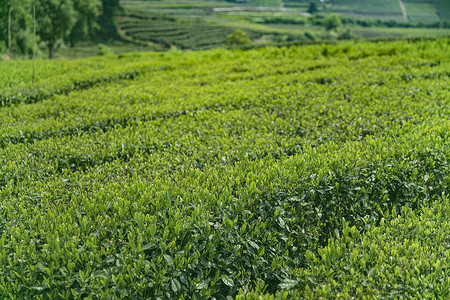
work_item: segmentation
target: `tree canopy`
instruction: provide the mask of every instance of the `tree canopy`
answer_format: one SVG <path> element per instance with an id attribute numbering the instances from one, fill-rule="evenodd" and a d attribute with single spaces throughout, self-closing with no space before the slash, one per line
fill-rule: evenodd
<path id="1" fill-rule="evenodd" d="M 98 18 L 100 14 L 101 3 L 96 1 L 86 0 L 73 0 L 74 8 L 76 12 L 77 18 L 76 22 L 69 35 L 68 38 L 69 43 L 73 46 L 77 43 L 84 40 L 89 39 L 95 39 L 96 33 L 100 28 L 97 22 Z"/>
<path id="2" fill-rule="evenodd" d="M 64 42 L 72 46 L 81 41 L 92 40 L 101 40 L 114 39 L 118 37 L 117 28 L 114 19 L 117 12 L 121 9 L 119 0 L 0 0 L 0 53 L 7 50 L 9 53 L 26 54 L 31 54 L 32 45 L 33 23 L 33 4 L 36 8 L 37 37 L 39 41 L 47 47 L 49 57 L 53 58 L 61 43 Z"/>
<path id="3" fill-rule="evenodd" d="M 314 2 L 312 2 L 309 4 L 308 13 L 312 14 L 318 12 L 317 4 Z"/>
<path id="4" fill-rule="evenodd" d="M 340 17 L 336 14 L 330 14 L 325 18 L 323 23 L 327 31 L 330 31 L 336 29 L 340 26 L 342 25 L 342 21 Z"/>
<path id="5" fill-rule="evenodd" d="M 236 30 L 232 33 L 227 36 L 226 39 L 225 43 L 229 46 L 231 47 L 234 46 L 244 46 L 252 44 L 252 42 L 250 38 L 248 37 L 247 33 L 243 31 L 238 29 L 239 30 Z"/>
<path id="6" fill-rule="evenodd" d="M 69 35 L 76 21 L 76 13 L 71 0 L 36 0 L 36 13 L 37 33 L 40 37 L 42 41 L 46 42 L 47 47 L 49 51 L 49 58 L 53 58 L 55 50 L 57 50 L 57 42 L 65 37 Z"/>
<path id="7" fill-rule="evenodd" d="M 0 52 L 5 49 L 11 52 L 15 52 L 21 54 L 31 53 L 31 40 L 28 33 L 31 27 L 32 18 L 31 17 L 31 4 L 32 0 L 0 0 Z"/>
<path id="8" fill-rule="evenodd" d="M 119 0 L 102 0 L 102 12 L 100 16 L 98 21 L 100 26 L 100 39 L 104 39 L 113 38 L 117 37 L 117 26 L 115 22 L 114 18 L 116 14 L 121 8 Z"/>

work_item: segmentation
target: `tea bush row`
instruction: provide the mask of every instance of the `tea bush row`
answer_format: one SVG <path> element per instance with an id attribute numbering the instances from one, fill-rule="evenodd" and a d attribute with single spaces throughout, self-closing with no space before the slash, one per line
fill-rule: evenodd
<path id="1" fill-rule="evenodd" d="M 449 122 L 448 59 L 443 52 L 449 40 L 436 41 L 321 45 L 287 48 L 154 54 L 125 57 L 122 71 L 149 68 L 133 80 L 106 81 L 89 89 L 54 94 L 55 87 L 70 84 L 67 78 L 48 87 L 48 96 L 36 103 L 17 103 L 0 109 L 0 263 L 0 298 L 198 298 L 274 294 L 284 297 L 330 297 L 330 287 L 343 297 L 367 295 L 384 296 L 391 292 L 406 296 L 413 292 L 445 294 L 442 270 L 420 262 L 421 255 L 432 253 L 443 262 L 448 258 L 445 249 L 429 240 L 423 241 L 424 250 L 411 256 L 399 230 L 390 230 L 384 238 L 379 229 L 394 228 L 396 215 L 413 218 L 419 229 L 423 222 L 438 233 L 441 242 L 446 239 L 430 219 L 429 206 L 447 208 L 449 185 Z M 371 260 L 373 244 L 378 252 L 391 251 L 378 261 Z M 417 264 L 420 272 L 406 273 L 401 267 Z M 387 279 L 396 279 L 396 287 L 385 284 Z M 377 276 L 384 268 L 388 271 L 386 277 Z M 420 279 L 434 285 L 415 284 Z"/>
<path id="2" fill-rule="evenodd" d="M 373 224 L 364 234 L 344 221 L 342 233 L 328 241 L 328 245 L 316 253 L 306 252 L 307 267 L 298 271 L 295 277 L 282 281 L 278 287 L 285 289 L 273 295 L 266 292 L 267 286 L 261 281 L 256 284 L 256 288 L 250 291 L 242 289 L 236 299 L 275 299 L 298 298 L 308 299 L 327 298 L 358 298 L 363 299 L 396 297 L 446 299 L 450 294 L 450 274 L 448 268 L 450 257 L 449 245 L 450 239 L 450 226 L 449 222 L 450 206 L 448 197 L 431 203 L 417 212 L 405 206 L 400 214 L 395 211 L 385 214 L 378 225 Z"/>

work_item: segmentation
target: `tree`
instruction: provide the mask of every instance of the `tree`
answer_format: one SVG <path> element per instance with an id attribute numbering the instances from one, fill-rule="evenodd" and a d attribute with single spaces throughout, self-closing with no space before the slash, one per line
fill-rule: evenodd
<path id="1" fill-rule="evenodd" d="M 336 14 L 330 14 L 324 19 L 323 24 L 327 31 L 330 31 L 336 29 L 340 26 L 342 25 L 342 21 L 340 17 Z"/>
<path id="2" fill-rule="evenodd" d="M 318 5 L 314 2 L 312 2 L 309 4 L 308 13 L 313 14 L 317 12 L 318 11 L 317 6 Z"/>
<path id="3" fill-rule="evenodd" d="M 118 30 L 114 19 L 117 12 L 121 9 L 120 0 L 0 0 L 0 52 L 7 51 L 19 54 L 32 54 L 32 48 L 33 23 L 32 8 L 34 4 L 36 8 L 37 26 L 37 34 L 42 42 L 46 44 L 50 58 L 54 57 L 57 50 L 63 41 L 68 42 L 72 46 L 81 41 L 98 38 L 101 40 L 113 39 L 118 37 Z"/>
<path id="4" fill-rule="evenodd" d="M 77 19 L 67 39 L 72 47 L 77 43 L 81 41 L 95 38 L 95 33 L 99 30 L 99 26 L 97 22 L 99 15 L 100 3 L 96 1 L 88 0 L 73 0 L 74 9 L 76 12 Z"/>
<path id="5" fill-rule="evenodd" d="M 120 0 L 102 0 L 102 11 L 100 15 L 98 21 L 99 26 L 100 24 L 100 29 L 98 33 L 98 39 L 103 40 L 113 39 L 118 37 L 118 29 L 115 20 L 116 13 L 123 9 L 120 5 Z"/>
<path id="6" fill-rule="evenodd" d="M 347 29 L 344 31 L 340 34 L 339 33 L 338 39 L 343 40 L 350 40 L 355 39 L 358 37 L 355 34 L 350 31 L 350 29 Z"/>
<path id="7" fill-rule="evenodd" d="M 236 30 L 232 33 L 227 36 L 225 43 L 229 46 L 243 46 L 250 45 L 252 42 L 250 38 L 248 36 L 244 31 L 237 29 L 239 30 Z"/>
<path id="8" fill-rule="evenodd" d="M 36 12 L 37 32 L 41 39 L 41 40 L 45 42 L 49 52 L 49 58 L 54 58 L 55 51 L 58 49 L 58 42 L 69 35 L 72 28 L 76 21 L 76 13 L 73 6 L 73 2 L 70 0 L 36 0 Z"/>
<path id="9" fill-rule="evenodd" d="M 23 54 L 29 52 L 31 48 L 29 36 L 30 36 L 31 20 L 31 16 L 30 12 L 31 8 L 31 0 L 0 0 L 0 41 L 5 42 L 4 47 L 8 49 L 8 51 Z"/>
<path id="10" fill-rule="evenodd" d="M 11 40 L 11 25 L 12 19 L 11 21 L 12 15 L 12 11 L 13 7 L 12 6 L 11 1 L 9 1 L 7 9 L 8 13 L 8 49 L 10 52 L 12 47 Z"/>

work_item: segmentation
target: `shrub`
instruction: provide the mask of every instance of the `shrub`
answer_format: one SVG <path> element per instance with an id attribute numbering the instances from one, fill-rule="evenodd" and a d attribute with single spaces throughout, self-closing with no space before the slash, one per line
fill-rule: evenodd
<path id="1" fill-rule="evenodd" d="M 315 34 L 311 32 L 307 31 L 305 31 L 304 36 L 309 39 L 312 40 L 316 40 L 317 38 Z"/>
<path id="2" fill-rule="evenodd" d="M 113 54 L 113 50 L 109 47 L 103 44 L 99 44 L 98 46 L 98 50 L 97 54 L 100 56 L 104 56 L 108 55 Z"/>
<path id="3" fill-rule="evenodd" d="M 318 11 L 317 6 L 318 5 L 314 2 L 312 2 L 309 4 L 308 13 L 312 14 L 317 12 Z"/>
<path id="4" fill-rule="evenodd" d="M 346 30 L 339 34 L 338 39 L 343 40 L 351 40 L 356 38 L 357 36 L 353 33 L 349 30 L 351 29 L 346 29 Z"/>
<path id="5" fill-rule="evenodd" d="M 447 299 L 450 295 L 450 274 L 448 268 L 450 260 L 450 250 L 448 246 L 450 239 L 450 203 L 448 197 L 431 204 L 420 212 L 414 213 L 411 208 L 403 207 L 400 216 L 395 210 L 390 213 L 385 213 L 378 226 L 373 223 L 367 225 L 369 229 L 365 234 L 361 234 L 356 228 L 343 221 L 342 232 L 336 237 L 328 241 L 328 245 L 315 253 L 306 251 L 307 268 L 297 270 L 296 278 L 283 280 L 279 286 L 280 290 L 274 295 L 267 294 L 265 283 L 259 283 L 247 293 L 242 290 L 236 299 L 284 299 L 286 290 L 290 290 L 289 298 L 316 299 L 326 299 L 335 297 L 339 299 L 366 299 L 388 298 L 394 295 L 403 298 L 428 298 Z"/>
<path id="6" fill-rule="evenodd" d="M 328 14 L 330 15 L 326 16 L 323 22 L 323 26 L 325 27 L 327 31 L 330 31 L 336 29 L 340 26 L 342 25 L 342 21 L 340 17 L 336 14 Z"/>
<path id="7" fill-rule="evenodd" d="M 252 42 L 251 40 L 245 32 L 241 30 L 237 30 L 232 33 L 228 35 L 225 42 L 227 46 L 246 46 L 252 44 Z"/>

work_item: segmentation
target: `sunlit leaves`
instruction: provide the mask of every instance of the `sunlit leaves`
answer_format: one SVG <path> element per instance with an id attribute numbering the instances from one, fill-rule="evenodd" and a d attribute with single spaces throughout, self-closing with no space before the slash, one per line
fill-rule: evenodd
<path id="1" fill-rule="evenodd" d="M 40 101 L 25 101 L 32 91 L 25 75 L 8 64 L 0 66 L 23 84 L 1 86 L 1 95 L 18 100 L 4 104 L 0 112 L 0 263 L 0 296 L 71 298 L 203 298 L 255 294 L 282 299 L 295 292 L 314 297 L 326 297 L 340 286 L 342 298 L 357 297 L 373 286 L 369 278 L 382 277 L 381 266 L 389 268 L 386 279 L 406 280 L 408 290 L 415 291 L 428 281 L 439 294 L 446 286 L 434 284 L 442 278 L 435 274 L 419 277 L 423 270 L 433 268 L 443 273 L 447 256 L 438 254 L 447 236 L 428 213 L 423 221 L 403 222 L 397 215 L 417 213 L 431 201 L 440 200 L 448 193 L 449 148 L 448 93 L 445 85 L 448 63 L 443 51 L 446 41 L 344 44 L 234 51 L 218 50 L 206 52 L 125 55 L 120 57 L 51 64 L 38 81 Z M 384 234 L 375 228 L 383 228 L 387 236 L 400 241 L 389 245 L 371 233 Z M 419 262 L 417 255 L 433 253 L 432 259 Z M 386 264 L 391 257 L 403 264 Z M 402 268 L 405 263 L 410 266 L 408 276 Z M 413 240 L 415 229 L 420 240 Z M 16 62 L 23 67 L 29 62 Z"/>

